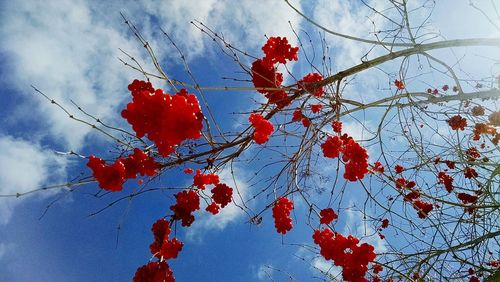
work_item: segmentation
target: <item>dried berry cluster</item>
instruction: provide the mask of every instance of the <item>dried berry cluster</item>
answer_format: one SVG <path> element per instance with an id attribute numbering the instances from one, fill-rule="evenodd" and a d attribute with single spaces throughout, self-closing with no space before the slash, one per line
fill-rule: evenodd
<path id="1" fill-rule="evenodd" d="M 447 120 L 447 121 L 450 127 L 454 130 L 464 130 L 467 125 L 467 120 L 459 115 L 456 115 Z"/>

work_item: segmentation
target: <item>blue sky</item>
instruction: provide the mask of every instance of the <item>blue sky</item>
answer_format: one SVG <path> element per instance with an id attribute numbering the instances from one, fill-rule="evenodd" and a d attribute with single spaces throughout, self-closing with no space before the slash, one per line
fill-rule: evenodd
<path id="1" fill-rule="evenodd" d="M 185 54 L 192 71 L 202 86 L 250 86 L 250 83 L 229 82 L 221 77 L 247 78 L 231 60 L 221 54 L 217 46 L 188 22 L 195 18 L 223 34 L 231 42 L 257 56 L 261 54 L 259 48 L 266 41 L 265 36 L 287 36 L 293 44 L 298 44 L 288 22 L 298 31 L 307 31 L 317 40 L 317 32 L 282 1 L 174 1 L 2 1 L 0 5 L 0 31 L 2 38 L 0 49 L 0 194 L 15 194 L 56 183 L 64 183 L 89 174 L 85 159 L 54 153 L 73 151 L 85 156 L 92 154 L 111 157 L 114 144 L 92 129 L 67 118 L 65 114 L 31 90 L 33 85 L 75 113 L 81 115 L 70 100 L 110 124 L 128 128 L 119 115 L 130 96 L 125 86 L 141 74 L 124 66 L 117 58 L 128 59 L 119 48 L 138 59 L 145 68 L 152 69 L 152 64 L 141 46 L 123 23 L 119 12 L 123 12 L 137 26 L 153 47 L 168 74 L 175 78 L 188 79 L 176 52 L 160 32 L 160 27 L 169 32 Z M 146 194 L 131 201 L 123 201 L 95 216 L 88 216 L 122 195 L 94 196 L 100 189 L 94 184 L 79 187 L 72 192 L 57 190 L 46 191 L 19 198 L 0 198 L 0 281 L 130 281 L 137 267 L 146 263 L 150 257 L 148 246 L 152 241 L 151 224 L 167 213 L 173 199 L 171 190 Z M 275 233 L 270 212 L 264 213 L 264 222 L 259 226 L 247 224 L 248 218 L 236 208 L 229 208 L 217 218 L 201 213 L 190 229 L 177 228 L 177 236 L 186 244 L 178 259 L 170 261 L 177 281 L 268 281 L 268 275 L 277 281 L 287 281 L 289 273 L 302 282 L 321 276 L 314 267 L 328 269 L 324 262 L 302 248 L 286 244 L 310 244 L 311 229 L 300 223 L 307 219 L 303 204 L 298 201 L 294 224 L 297 228 L 283 237 Z M 368 12 L 355 3 L 347 4 L 343 1 L 294 1 L 295 5 L 331 29 L 364 37 L 371 37 L 371 22 L 362 20 Z M 478 12 L 471 13 L 465 1 L 442 1 L 433 12 L 432 30 L 441 31 L 443 38 L 481 37 L 495 35 Z M 205 95 L 221 127 L 231 132 L 246 127 L 246 116 L 232 113 L 252 111 L 254 100 L 262 100 L 260 94 L 247 91 L 206 91 Z M 400 62 L 387 65 L 391 75 L 371 70 L 365 76 L 354 80 L 346 98 L 368 100 L 391 93 L 391 82 L 396 78 Z M 355 64 L 370 47 L 328 36 L 326 40 L 332 49 L 333 72 Z M 239 162 L 235 167 L 235 177 L 242 194 L 249 198 L 262 188 L 252 177 L 259 167 L 258 163 Z M 185 187 L 191 183 L 179 168 L 168 171 L 149 185 L 165 187 Z M 372 118 L 359 114 L 360 122 L 344 120 L 347 131 L 358 139 L 370 137 L 369 128 L 376 124 Z M 364 233 L 360 214 L 348 210 L 339 222 L 339 229 Z M 303 60 L 293 65 L 291 72 L 299 76 L 311 71 L 309 65 Z M 482 69 L 476 56 L 470 61 L 462 61 L 468 70 L 481 76 Z M 256 210 L 262 207 L 269 199 L 261 197 L 249 204 Z M 365 239 L 383 250 L 386 244 L 373 236 Z M 233 183 L 227 168 L 220 175 L 228 183 Z M 424 82 L 440 83 L 443 79 L 437 74 Z M 348 194 L 348 204 L 364 200 Z M 262 156 L 263 160 L 276 156 L 266 151 Z M 167 87 L 163 82 L 153 81 L 154 87 Z M 135 189 L 130 180 L 124 191 Z M 266 265 L 276 267 L 284 272 L 270 270 Z M 306 45 L 303 50 L 312 54 L 312 49 Z M 422 20 L 423 15 L 415 14 L 416 21 Z M 385 22 L 378 18 L 376 24 L 384 26 Z M 417 86 L 426 87 L 423 82 L 414 82 Z M 454 13 L 448 13 L 452 4 L 455 9 Z M 382 1 L 371 1 L 383 7 Z M 369 152 L 377 156 L 377 148 Z M 254 146 L 249 155 L 258 151 Z M 359 190 L 359 184 L 349 184 Z M 382 50 L 373 50 L 374 56 Z"/>

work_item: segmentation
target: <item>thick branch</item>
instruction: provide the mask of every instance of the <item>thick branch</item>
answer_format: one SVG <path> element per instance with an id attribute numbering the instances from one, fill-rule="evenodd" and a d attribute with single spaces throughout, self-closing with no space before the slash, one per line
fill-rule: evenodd
<path id="1" fill-rule="evenodd" d="M 475 38 L 473 39 L 465 39 L 449 40 L 426 44 L 420 44 L 407 49 L 390 53 L 362 63 L 326 78 L 320 82 L 319 82 L 317 86 L 325 86 L 349 76 L 374 67 L 381 64 L 401 57 L 405 57 L 421 53 L 432 50 L 454 47 L 479 46 L 493 46 L 500 47 L 500 38 Z"/>

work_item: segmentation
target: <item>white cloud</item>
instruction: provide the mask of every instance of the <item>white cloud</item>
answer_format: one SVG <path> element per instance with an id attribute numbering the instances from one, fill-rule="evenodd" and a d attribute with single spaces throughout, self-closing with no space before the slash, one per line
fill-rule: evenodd
<path id="1" fill-rule="evenodd" d="M 332 261 L 328 261 L 311 249 L 309 248 L 301 248 L 296 252 L 296 256 L 301 258 L 302 261 L 310 261 L 309 269 L 312 273 L 321 275 L 320 277 L 328 278 L 333 281 L 341 275 L 342 268 L 334 265 Z"/>
<path id="2" fill-rule="evenodd" d="M 343 122 L 343 126 L 342 131 L 348 134 L 354 138 L 356 140 L 365 140 L 373 137 L 374 136 L 373 132 L 369 132 L 374 129 L 372 122 L 368 121 L 365 121 L 364 124 L 355 120 L 351 120 L 353 121 Z"/>
<path id="3" fill-rule="evenodd" d="M 29 85 L 32 84 L 63 105 L 76 115 L 81 115 L 70 103 L 71 99 L 98 117 L 106 119 L 117 115 L 117 108 L 125 96 L 127 84 L 132 74 L 116 59 L 119 55 L 118 47 L 135 50 L 134 43 L 127 40 L 115 29 L 100 22 L 83 1 L 75 1 L 65 4 L 59 1 L 23 1 L 6 4 L 3 22 L 0 32 L 3 39 L 2 51 L 6 53 L 12 63 L 8 81 L 22 93 L 29 93 L 28 99 L 33 99 Z M 78 149 L 91 129 L 72 121 L 61 111 L 44 99 L 36 99 L 32 115 L 38 115 L 48 126 L 48 134 L 56 136 L 69 148 Z M 18 118 L 22 120 L 24 113 L 19 113 Z"/>
<path id="4" fill-rule="evenodd" d="M 148 13 L 157 15 L 160 20 L 160 25 L 168 31 L 171 31 L 174 38 L 183 39 L 179 42 L 190 54 L 202 54 L 206 52 L 206 48 L 212 48 L 212 43 L 200 32 L 188 23 L 195 19 L 202 22 L 218 33 L 223 35 L 230 43 L 248 50 L 253 48 L 260 47 L 265 40 L 264 35 L 273 36 L 287 36 L 294 44 L 296 41 L 288 23 L 288 19 L 296 28 L 301 20 L 300 16 L 295 13 L 282 1 L 255 1 L 247 0 L 235 2 L 230 0 L 214 1 L 216 0 L 202 1 L 190 0 L 186 1 L 166 1 L 143 1 L 144 5 Z"/>
<path id="5" fill-rule="evenodd" d="M 138 75 L 121 64 L 116 57 L 124 57 L 117 48 L 122 48 L 149 66 L 145 52 L 140 51 L 141 47 L 122 22 L 118 12 L 122 10 L 139 26 L 144 37 L 148 39 L 161 59 L 167 57 L 171 60 L 178 57 L 160 32 L 160 27 L 170 32 L 183 51 L 190 56 L 205 56 L 208 50 L 217 48 L 205 35 L 188 22 L 194 19 L 198 19 L 226 37 L 232 44 L 246 50 L 261 46 L 265 39 L 264 34 L 287 36 L 295 43 L 294 36 L 286 20 L 290 20 L 296 25 L 301 19 L 281 1 L 269 1 L 256 3 L 252 1 L 242 1 L 235 4 L 230 1 L 148 1 L 140 3 L 131 2 L 118 6 L 114 4 L 99 4 L 91 5 L 85 1 L 75 1 L 65 4 L 58 1 L 23 1 L 4 4 L 4 16 L 0 33 L 3 39 L 2 50 L 9 56 L 13 63 L 8 65 L 13 67 L 9 80 L 23 92 L 31 92 L 29 85 L 33 84 L 50 96 L 76 113 L 76 109 L 69 103 L 71 99 L 100 118 L 109 119 L 119 119 L 118 108 L 127 96 L 126 86 L 131 78 Z M 37 114 L 49 124 L 50 134 L 58 136 L 72 149 L 78 149 L 91 128 L 79 125 L 45 101 L 39 101 Z"/>
<path id="6" fill-rule="evenodd" d="M 24 140 L 16 139 L 9 136 L 0 136 L 0 166 L 0 195 L 16 195 L 16 193 L 24 193 L 38 188 L 50 181 L 59 181 L 65 178 L 65 174 L 63 168 L 65 164 L 65 160 L 57 158 L 53 152 L 44 149 L 37 145 Z M 0 198 L 0 224 L 4 224 L 8 223 L 16 206 L 21 203 L 21 199 L 9 197 L 10 198 Z M 38 193 L 37 197 L 45 197 L 54 193 L 50 191 L 45 191 L 42 193 Z"/>

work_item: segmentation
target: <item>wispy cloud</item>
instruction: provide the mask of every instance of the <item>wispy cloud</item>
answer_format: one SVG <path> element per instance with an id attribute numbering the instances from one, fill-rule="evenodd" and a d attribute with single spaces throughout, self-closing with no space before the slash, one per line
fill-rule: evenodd
<path id="1" fill-rule="evenodd" d="M 66 163 L 64 159 L 59 158 L 51 151 L 43 148 L 36 144 L 20 139 L 15 139 L 9 136 L 0 136 L 0 166 L 0 195 L 16 195 L 16 193 L 24 193 L 40 187 L 50 181 L 63 181 L 65 178 L 65 170 L 63 169 Z M 11 198 L 3 198 L 0 207 L 0 224 L 5 224 L 9 222 L 15 208 L 22 200 L 11 196 Z M 47 190 L 46 193 L 41 193 L 36 197 L 45 197 L 53 193 Z"/>
<path id="2" fill-rule="evenodd" d="M 364 222 L 363 217 L 361 212 L 351 209 L 347 209 L 344 215 L 346 215 L 346 220 L 344 230 L 345 234 L 351 234 L 354 236 L 359 237 L 361 242 L 365 242 L 370 244 L 374 246 L 376 253 L 382 253 L 387 251 L 387 246 L 386 242 L 379 237 L 375 229 L 370 225 Z M 353 206 L 352 201 L 349 206 Z"/>
<path id="3" fill-rule="evenodd" d="M 324 27 L 339 33 L 366 39 L 377 40 L 373 35 L 374 25 L 378 29 L 383 29 L 384 26 L 383 17 L 379 16 L 368 19 L 367 16 L 373 14 L 369 8 L 357 2 L 349 1 L 341 1 L 337 0 L 333 1 L 320 0 L 315 6 L 312 14 L 312 18 Z M 361 58 L 372 48 L 371 44 L 366 44 L 356 41 L 327 34 L 326 39 L 329 45 L 334 48 L 335 52 L 333 58 L 335 67 L 340 69 L 349 67 L 355 64 L 361 63 Z M 385 1 L 366 1 L 378 11 L 382 11 L 387 4 Z"/>
<path id="4" fill-rule="evenodd" d="M 327 276 L 328 277 L 338 277 L 341 275 L 342 269 L 339 267 L 334 265 L 332 261 L 327 261 L 322 257 L 316 257 L 311 261 L 311 266 L 314 271 L 318 271 L 323 275 Z"/>
<path id="5" fill-rule="evenodd" d="M 260 265 L 257 270 L 256 275 L 259 281 L 265 281 L 272 280 L 272 276 L 271 272 L 267 266 L 265 265 Z"/>

